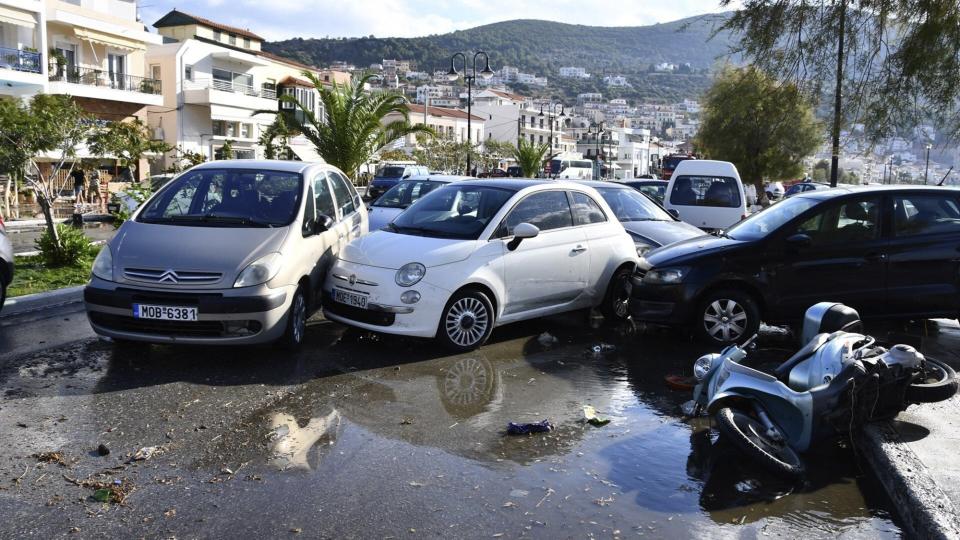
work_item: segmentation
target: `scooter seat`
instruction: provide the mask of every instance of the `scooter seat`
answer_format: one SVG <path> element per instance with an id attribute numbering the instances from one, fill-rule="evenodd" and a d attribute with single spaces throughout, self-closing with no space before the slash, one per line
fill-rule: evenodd
<path id="1" fill-rule="evenodd" d="M 777 379 L 786 384 L 788 383 L 790 371 L 797 365 L 813 355 L 821 346 L 829 340 L 832 334 L 822 333 L 817 335 L 807 343 L 807 344 L 774 370 L 774 374 Z"/>

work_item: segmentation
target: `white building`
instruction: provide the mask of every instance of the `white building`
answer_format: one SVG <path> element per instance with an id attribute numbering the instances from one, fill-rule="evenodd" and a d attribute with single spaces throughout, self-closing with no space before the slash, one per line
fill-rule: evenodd
<path id="1" fill-rule="evenodd" d="M 426 107 L 419 104 L 408 104 L 409 120 L 412 125 L 427 125 L 442 137 L 459 142 L 468 141 L 468 116 L 466 112 L 461 110 L 430 106 Z M 484 141 L 486 119 L 481 115 L 470 114 L 469 128 L 471 132 L 471 139 L 476 145 Z M 411 153 L 417 146 L 416 135 L 407 135 L 397 147 Z M 388 124 L 401 118 L 399 114 L 394 113 L 384 118 L 384 123 Z"/>
<path id="2" fill-rule="evenodd" d="M 567 78 L 588 79 L 592 76 L 587 72 L 585 68 L 581 67 L 560 67 L 559 72 L 560 77 Z"/>
<path id="3" fill-rule="evenodd" d="M 275 114 L 253 114 L 257 111 L 284 111 L 294 115 L 303 115 L 293 103 L 278 102 L 278 95 L 291 95 L 316 115 L 321 115 L 320 104 L 314 85 L 301 74 L 306 70 L 325 82 L 345 82 L 350 76 L 344 73 L 319 70 L 266 52 L 260 48 L 264 39 L 248 30 L 231 27 L 173 9 L 153 25 L 169 43 L 150 49 L 147 54 L 149 69 L 165 81 L 162 106 L 150 108 L 150 123 L 169 144 L 216 159 L 227 141 L 231 142 L 235 158 L 263 158 L 263 148 L 259 143 L 260 134 L 274 121 Z M 305 161 L 320 161 L 313 147 L 301 137 L 291 141 L 290 146 L 296 157 Z"/>
<path id="4" fill-rule="evenodd" d="M 609 87 L 627 87 L 631 86 L 629 82 L 625 76 L 619 75 L 614 75 L 610 76 L 605 76 L 603 79 L 605 84 Z"/>
<path id="5" fill-rule="evenodd" d="M 475 96 L 472 112 L 486 118 L 486 138 L 516 144 L 520 138 L 535 144 L 551 144 L 551 120 L 553 125 L 552 133 L 553 137 L 553 155 L 573 145 L 564 142 L 564 117 L 559 116 L 562 109 L 556 106 L 552 116 L 546 106 L 542 108 L 527 97 L 500 90 L 487 89 Z"/>

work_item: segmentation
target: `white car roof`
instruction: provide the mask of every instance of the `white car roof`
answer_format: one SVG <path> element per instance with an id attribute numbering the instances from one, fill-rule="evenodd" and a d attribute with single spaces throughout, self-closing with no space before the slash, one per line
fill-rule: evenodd
<path id="1" fill-rule="evenodd" d="M 430 181 L 446 183 L 467 180 L 475 180 L 476 177 L 456 175 L 414 175 L 401 181 Z"/>
<path id="2" fill-rule="evenodd" d="M 674 175 L 685 174 L 685 175 L 710 174 L 740 178 L 736 168 L 731 162 L 711 160 L 697 160 L 693 159 L 679 162 L 674 170 Z"/>
<path id="3" fill-rule="evenodd" d="M 265 170 L 296 173 L 301 173 L 310 168 L 315 168 L 336 169 L 333 166 L 323 163 L 282 160 L 242 159 L 235 159 L 233 160 L 219 160 L 206 162 L 193 167 L 189 170 L 216 169 L 246 169 Z"/>

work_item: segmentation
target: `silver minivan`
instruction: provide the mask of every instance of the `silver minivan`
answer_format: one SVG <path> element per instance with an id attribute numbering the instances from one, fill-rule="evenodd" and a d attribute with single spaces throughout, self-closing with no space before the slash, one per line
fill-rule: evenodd
<path id="1" fill-rule="evenodd" d="M 288 161 L 230 160 L 202 163 L 169 182 L 138 209 L 97 256 L 84 297 L 89 320 L 96 334 L 122 341 L 204 344 L 249 344 L 279 341 L 290 348 L 302 344 L 306 319 L 319 307 L 325 274 L 342 246 L 368 231 L 367 212 L 356 189 L 342 172 L 331 165 Z"/>

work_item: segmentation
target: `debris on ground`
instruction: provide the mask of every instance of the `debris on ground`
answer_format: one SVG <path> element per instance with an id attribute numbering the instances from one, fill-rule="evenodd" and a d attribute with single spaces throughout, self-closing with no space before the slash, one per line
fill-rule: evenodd
<path id="1" fill-rule="evenodd" d="M 668 375 L 665 379 L 666 384 L 670 389 L 680 391 L 693 391 L 698 381 L 694 376 Z"/>
<path id="2" fill-rule="evenodd" d="M 544 347 L 551 347 L 559 342 L 558 338 L 557 338 L 548 332 L 544 332 L 539 335 L 537 339 L 540 345 Z"/>
<path id="3" fill-rule="evenodd" d="M 158 455 L 163 452 L 163 447 L 159 446 L 153 446 L 149 447 L 143 447 L 136 451 L 131 458 L 131 461 L 145 461 L 150 459 L 156 455 Z"/>
<path id="4" fill-rule="evenodd" d="M 136 488 L 132 483 L 117 479 L 109 481 L 94 480 L 90 478 L 79 480 L 63 475 L 65 480 L 76 485 L 94 490 L 93 498 L 100 502 L 124 505 L 127 498 Z"/>
<path id="5" fill-rule="evenodd" d="M 513 497 L 525 497 L 529 495 L 529 492 L 524 490 L 519 489 L 515 489 L 510 492 L 510 496 Z"/>
<path id="6" fill-rule="evenodd" d="M 508 423 L 507 432 L 510 435 L 524 435 L 534 433 L 549 432 L 555 427 L 547 420 L 542 420 L 544 421 L 533 423 L 518 423 L 510 422 Z"/>
<path id="7" fill-rule="evenodd" d="M 413 420 L 412 419 L 404 418 L 400 421 L 400 425 L 411 425 L 413 424 Z"/>
<path id="8" fill-rule="evenodd" d="M 592 425 L 597 427 L 601 427 L 609 424 L 611 420 L 607 418 L 598 417 L 595 408 L 589 405 L 583 406 L 584 421 Z"/>
<path id="9" fill-rule="evenodd" d="M 61 466 L 66 466 L 68 465 L 61 452 L 57 451 L 58 452 L 43 452 L 31 455 L 35 458 L 40 462 L 49 463 L 55 463 Z"/>
<path id="10" fill-rule="evenodd" d="M 616 347 L 613 345 L 605 343 L 599 343 L 601 344 L 594 345 L 591 350 L 596 355 L 612 352 L 616 350 Z"/>
<path id="11" fill-rule="evenodd" d="M 96 450 L 98 455 L 102 457 L 102 456 L 106 456 L 110 454 L 110 449 L 104 444 L 99 444 Z"/>

